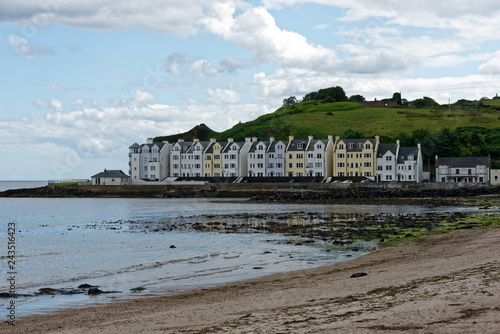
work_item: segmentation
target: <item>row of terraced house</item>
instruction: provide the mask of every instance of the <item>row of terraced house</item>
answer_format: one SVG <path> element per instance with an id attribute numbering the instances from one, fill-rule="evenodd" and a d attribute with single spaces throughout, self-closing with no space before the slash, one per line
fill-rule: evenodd
<path id="1" fill-rule="evenodd" d="M 312 135 L 305 139 L 296 139 L 291 135 L 287 141 L 275 140 L 273 136 L 266 142 L 255 137 L 247 138 L 243 141 L 234 141 L 231 137 L 225 142 L 219 142 L 214 139 L 207 141 L 194 140 L 190 141 L 178 140 L 175 144 L 167 141 L 155 142 L 151 139 L 141 145 L 134 143 L 129 149 L 129 173 L 132 184 L 147 181 L 154 182 L 176 177 L 296 177 L 311 176 L 325 178 L 337 178 L 364 177 L 373 181 L 398 181 L 421 182 L 423 178 L 423 164 L 420 144 L 415 147 L 401 147 L 399 142 L 387 144 L 379 143 L 379 135 L 369 139 L 346 139 L 330 136 L 326 139 L 314 139 Z"/>

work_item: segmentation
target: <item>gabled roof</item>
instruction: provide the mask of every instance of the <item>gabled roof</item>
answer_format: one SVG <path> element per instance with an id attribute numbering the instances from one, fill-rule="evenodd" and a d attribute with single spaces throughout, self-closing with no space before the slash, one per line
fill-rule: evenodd
<path id="1" fill-rule="evenodd" d="M 383 144 L 379 144 L 378 152 L 377 153 L 377 157 L 380 158 L 384 156 L 387 152 L 391 152 L 395 157 L 397 149 L 397 144 L 391 143 L 385 143 Z"/>
<path id="2" fill-rule="evenodd" d="M 276 152 L 276 145 L 279 143 L 281 143 L 284 147 L 283 151 L 287 150 L 286 149 L 287 143 L 283 141 L 272 141 L 274 142 L 270 142 L 268 150 L 268 152 L 272 153 Z"/>
<path id="3" fill-rule="evenodd" d="M 128 178 L 130 177 L 123 172 L 124 171 L 118 170 L 103 170 L 105 171 L 92 176 L 92 178 Z"/>
<path id="4" fill-rule="evenodd" d="M 249 150 L 249 152 L 254 152 L 256 151 L 259 144 L 263 144 L 264 146 L 264 150 L 266 150 L 269 144 L 269 142 L 267 141 L 255 141 L 257 142 L 252 142 L 252 144 Z"/>
<path id="5" fill-rule="evenodd" d="M 491 167 L 491 162 L 490 158 L 486 157 L 438 157 L 436 161 L 436 166 L 448 166 L 453 168 L 468 167 L 484 166 Z"/>
<path id="6" fill-rule="evenodd" d="M 289 144 L 287 151 L 305 151 L 307 146 L 308 140 L 292 140 Z M 303 148 L 299 148 L 299 144 L 303 144 L 302 147 Z"/>
<path id="7" fill-rule="evenodd" d="M 231 151 L 230 148 L 231 147 L 234 145 L 237 145 L 238 147 L 238 151 L 242 148 L 245 143 L 246 142 L 229 142 L 228 145 L 225 146 L 223 150 L 223 153 L 228 153 L 226 152 Z"/>
<path id="8" fill-rule="evenodd" d="M 214 152 L 213 148 L 215 144 L 219 144 L 221 147 L 222 148 L 221 151 L 222 152 L 227 144 L 229 143 L 225 142 L 211 142 L 207 147 L 205 154 L 206 153 L 214 153 Z"/>
<path id="9" fill-rule="evenodd" d="M 316 144 L 318 144 L 318 142 L 324 145 L 323 148 L 324 149 L 326 149 L 327 141 L 328 140 L 317 139 L 319 140 L 312 140 L 309 145 L 307 149 L 309 151 L 314 151 L 315 149 Z"/>
<path id="10" fill-rule="evenodd" d="M 416 161 L 418 154 L 418 148 L 416 147 L 400 147 L 399 154 L 397 161 L 400 165 L 401 164 L 408 160 L 408 156 L 412 155 L 416 158 L 414 158 Z"/>

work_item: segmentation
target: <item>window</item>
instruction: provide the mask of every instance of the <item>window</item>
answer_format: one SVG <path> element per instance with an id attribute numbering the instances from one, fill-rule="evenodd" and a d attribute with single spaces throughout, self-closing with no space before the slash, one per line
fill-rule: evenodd
<path id="1" fill-rule="evenodd" d="M 322 163 L 315 163 L 315 168 L 322 168 L 323 167 Z"/>
<path id="2" fill-rule="evenodd" d="M 314 158 L 314 154 L 310 153 L 308 153 L 308 158 Z"/>
<path id="3" fill-rule="evenodd" d="M 264 159 L 264 155 L 262 154 L 257 154 L 257 159 Z"/>
<path id="4" fill-rule="evenodd" d="M 292 159 L 293 158 L 291 153 L 290 155 L 289 153 L 289 159 Z"/>
<path id="5" fill-rule="evenodd" d="M 228 153 L 227 155 L 226 153 L 224 156 L 224 159 L 228 159 L 229 157 Z"/>
<path id="6" fill-rule="evenodd" d="M 298 149 L 303 149 L 303 143 L 298 143 L 297 146 Z"/>
<path id="7" fill-rule="evenodd" d="M 144 166 L 144 170 L 147 171 L 148 170 L 147 166 Z"/>
<path id="8" fill-rule="evenodd" d="M 358 149 L 362 149 L 363 145 L 362 143 L 358 143 L 357 147 Z"/>
<path id="9" fill-rule="evenodd" d="M 229 168 L 229 164 L 226 163 L 224 166 L 225 169 L 228 169 Z"/>
<path id="10" fill-rule="evenodd" d="M 318 145 L 317 148 L 318 149 L 322 149 L 322 145 Z"/>
<path id="11" fill-rule="evenodd" d="M 320 152 L 318 155 L 317 153 L 317 158 L 320 159 L 322 158 L 322 154 Z"/>
<path id="12" fill-rule="evenodd" d="M 365 162 L 364 165 L 365 168 L 371 168 L 371 162 Z"/>
<path id="13" fill-rule="evenodd" d="M 233 145 L 231 148 L 231 150 L 237 150 L 238 149 L 236 145 Z"/>
<path id="14" fill-rule="evenodd" d="M 339 159 L 341 159 L 345 158 L 345 154 L 341 153 L 343 154 L 339 154 L 337 155 Z"/>
<path id="15" fill-rule="evenodd" d="M 296 175 L 298 177 L 302 177 L 303 175 L 303 173 L 299 172 L 297 172 Z"/>
<path id="16" fill-rule="evenodd" d="M 297 159 L 303 159 L 304 155 L 303 157 L 303 154 L 298 154 L 296 155 Z"/>
<path id="17" fill-rule="evenodd" d="M 338 163 L 338 168 L 344 168 L 345 167 L 345 163 Z"/>
<path id="18" fill-rule="evenodd" d="M 236 155 L 230 155 L 230 159 L 236 159 Z"/>
<path id="19" fill-rule="evenodd" d="M 263 163 L 258 163 L 257 166 L 257 168 L 264 168 L 264 167 Z"/>
<path id="20" fill-rule="evenodd" d="M 378 167 L 377 165 L 377 170 L 382 171 L 383 170 L 383 166 L 379 165 Z"/>
<path id="21" fill-rule="evenodd" d="M 313 168 L 314 164 L 312 163 L 307 163 L 306 168 L 309 168 L 307 169 L 312 168 Z"/>
<path id="22" fill-rule="evenodd" d="M 232 163 L 234 164 L 230 164 L 231 169 L 232 168 L 236 168 L 236 164 Z"/>
<path id="23" fill-rule="evenodd" d="M 196 169 L 197 169 L 201 168 L 201 164 L 196 164 L 194 165 Z"/>
<path id="24" fill-rule="evenodd" d="M 274 159 L 274 154 L 269 154 L 269 158 L 272 159 Z"/>
<path id="25" fill-rule="evenodd" d="M 364 156 L 364 158 L 371 158 L 371 153 L 365 153 Z"/>
<path id="26" fill-rule="evenodd" d="M 263 145 L 259 145 L 258 148 L 258 150 L 263 150 L 264 149 Z"/>
<path id="27" fill-rule="evenodd" d="M 289 168 L 293 168 L 293 164 L 291 163 L 289 163 Z"/>
<path id="28" fill-rule="evenodd" d="M 174 169 L 178 169 L 179 168 L 179 164 L 174 164 L 173 167 Z"/>
<path id="29" fill-rule="evenodd" d="M 180 150 L 178 146 L 177 145 L 174 149 L 174 151 L 179 151 Z"/>
<path id="30" fill-rule="evenodd" d="M 219 164 L 214 164 L 214 168 L 219 169 L 221 165 Z"/>
<path id="31" fill-rule="evenodd" d="M 206 160 L 211 160 L 211 156 L 209 155 L 207 155 L 206 158 Z"/>
<path id="32" fill-rule="evenodd" d="M 412 170 L 412 166 L 410 164 L 408 167 L 408 170 Z"/>
<path id="33" fill-rule="evenodd" d="M 472 169 L 468 169 L 468 175 L 472 175 Z"/>
<path id="34" fill-rule="evenodd" d="M 156 178 L 155 175 L 151 175 L 151 179 L 155 179 Z"/>
<path id="35" fill-rule="evenodd" d="M 345 175 L 345 173 L 343 172 L 338 172 L 338 177 L 344 177 Z"/>
<path id="36" fill-rule="evenodd" d="M 274 164 L 273 163 L 269 163 L 268 168 L 274 168 Z"/>
<path id="37" fill-rule="evenodd" d="M 278 159 L 283 159 L 284 158 L 282 154 L 278 154 Z"/>
<path id="38" fill-rule="evenodd" d="M 195 160 L 200 160 L 200 156 L 199 155 L 195 155 L 197 156 L 194 156 Z"/>
<path id="39" fill-rule="evenodd" d="M 155 170 L 155 166 L 151 166 L 150 169 L 150 170 L 154 171 Z"/>
<path id="40" fill-rule="evenodd" d="M 412 176 L 410 174 L 408 177 L 409 180 L 412 180 Z"/>
<path id="41" fill-rule="evenodd" d="M 386 175 L 386 180 L 388 181 L 392 180 L 392 175 Z"/>
<path id="42" fill-rule="evenodd" d="M 392 156 L 386 156 L 386 161 L 392 161 Z"/>
<path id="43" fill-rule="evenodd" d="M 201 147 L 199 146 L 197 146 L 196 149 L 196 151 L 201 151 Z"/>
<path id="44" fill-rule="evenodd" d="M 283 168 L 283 163 L 276 163 L 276 167 L 279 168 Z"/>
<path id="45" fill-rule="evenodd" d="M 458 169 L 456 169 L 455 172 L 456 174 L 460 174 L 460 170 Z"/>
<path id="46" fill-rule="evenodd" d="M 366 177 L 370 177 L 371 176 L 371 172 L 365 172 L 365 175 Z"/>
<path id="47" fill-rule="evenodd" d="M 407 158 L 408 161 L 413 161 L 414 159 L 414 155 L 409 155 Z"/>
<path id="48" fill-rule="evenodd" d="M 365 147 L 365 149 L 371 149 L 371 145 L 370 144 L 366 144 Z"/>
<path id="49" fill-rule="evenodd" d="M 386 170 L 389 170 L 387 171 L 392 170 L 392 166 L 386 166 Z"/>
<path id="50" fill-rule="evenodd" d="M 338 148 L 342 150 L 344 149 L 344 145 L 342 144 L 340 144 Z"/>

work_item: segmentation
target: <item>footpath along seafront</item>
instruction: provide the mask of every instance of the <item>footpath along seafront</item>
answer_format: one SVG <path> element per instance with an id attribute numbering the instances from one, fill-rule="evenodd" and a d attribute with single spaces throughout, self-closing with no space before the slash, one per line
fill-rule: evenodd
<path id="1" fill-rule="evenodd" d="M 200 289 L 172 296 L 140 299 L 113 304 L 106 306 L 64 311 L 54 314 L 22 318 L 13 327 L 4 322 L 0 324 L 1 333 L 170 333 L 367 333 L 497 333 L 500 328 L 500 265 L 498 255 L 500 251 L 500 227 L 461 230 L 445 234 L 431 236 L 395 246 L 381 249 L 353 260 L 324 267 L 277 275 L 206 289 Z"/>

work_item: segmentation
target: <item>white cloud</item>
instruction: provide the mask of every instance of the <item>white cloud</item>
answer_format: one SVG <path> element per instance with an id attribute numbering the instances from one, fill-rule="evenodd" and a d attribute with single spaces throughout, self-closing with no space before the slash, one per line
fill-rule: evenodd
<path id="1" fill-rule="evenodd" d="M 54 50 L 49 47 L 45 46 L 32 46 L 26 38 L 14 35 L 10 35 L 8 39 L 10 44 L 14 50 L 16 54 L 26 57 L 28 59 L 33 59 L 38 56 L 43 55 L 49 55 L 54 54 Z"/>
<path id="2" fill-rule="evenodd" d="M 135 93 L 135 95 L 131 105 L 135 107 L 144 107 L 151 103 L 155 101 L 155 97 L 152 93 L 144 91 L 139 90 L 138 88 Z"/>
<path id="3" fill-rule="evenodd" d="M 50 84 L 41 84 L 41 87 L 45 89 L 51 93 L 57 93 L 64 89 L 63 88 L 63 87 L 57 83 L 54 83 Z"/>
<path id="4" fill-rule="evenodd" d="M 209 94 L 208 100 L 214 103 L 221 104 L 233 104 L 239 102 L 240 98 L 240 96 L 236 91 L 223 89 L 209 89 L 207 90 L 208 96 Z"/>
<path id="5" fill-rule="evenodd" d="M 500 74 L 500 57 L 496 57 L 484 63 L 479 66 L 479 73 L 483 74 L 487 74 L 496 75 Z"/>
<path id="6" fill-rule="evenodd" d="M 61 112 L 64 111 L 64 105 L 62 101 L 56 99 L 52 99 L 50 100 L 46 100 L 44 101 L 38 100 L 34 102 L 35 107 L 42 109 L 51 109 L 57 112 Z"/>

